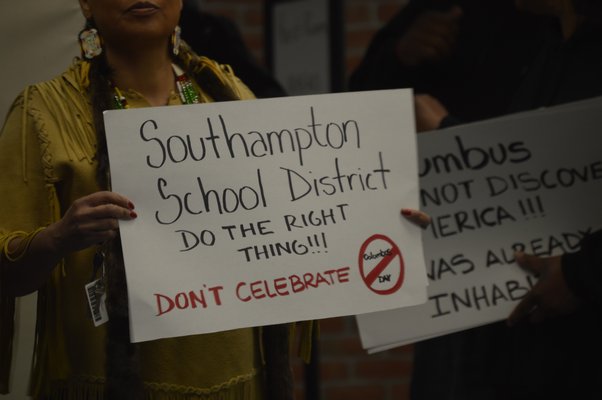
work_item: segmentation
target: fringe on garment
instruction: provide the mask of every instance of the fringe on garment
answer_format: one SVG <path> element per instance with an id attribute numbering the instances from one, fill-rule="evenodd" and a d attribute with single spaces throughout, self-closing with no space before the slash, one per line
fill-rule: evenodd
<path id="1" fill-rule="evenodd" d="M 43 102 L 46 109 L 56 123 L 62 143 L 70 159 L 80 161 L 85 160 L 90 163 L 94 162 L 97 142 L 91 121 L 89 103 L 82 93 L 76 90 L 66 90 L 65 85 L 57 79 L 37 84 L 35 87 L 40 98 Z M 40 123 L 39 129 L 42 148 L 48 141 L 45 128 L 42 124 L 42 119 L 38 110 L 31 110 L 31 115 L 36 123 Z M 50 161 L 44 157 L 49 156 L 49 152 L 43 152 L 43 159 L 45 167 L 50 165 Z"/>
<path id="2" fill-rule="evenodd" d="M 9 293 L 6 287 L 6 280 L 4 276 L 4 269 L 0 264 L 0 394 L 9 394 L 9 388 L 10 372 L 11 368 L 14 337 L 15 317 L 15 297 Z M 20 95 L 13 103 L 9 112 L 12 112 L 14 108 L 21 107 L 24 109 L 27 97 L 27 90 L 25 93 Z M 23 156 L 22 173 L 24 181 L 27 181 L 26 170 L 26 154 L 25 147 L 27 142 L 23 137 L 21 151 Z M 6 247 L 7 241 L 11 238 L 10 233 L 4 232 L 0 232 L 0 252 Z"/>
<path id="3" fill-rule="evenodd" d="M 13 296 L 8 294 L 4 285 L 5 278 L 2 275 L 3 268 L 0 268 L 0 394 L 7 394 L 9 391 L 9 381 L 12 358 L 13 341 L 14 333 L 14 322 L 15 300 Z"/>
<path id="4" fill-rule="evenodd" d="M 91 125 L 84 123 L 85 113 L 89 113 L 75 97 L 81 96 L 80 92 L 67 90 L 56 80 L 36 84 L 33 89 L 43 102 L 49 113 L 55 117 L 60 134 L 60 139 L 65 146 L 70 159 L 85 160 L 92 163 L 96 152 L 95 140 Z M 59 282 L 66 274 L 64 259 L 54 270 L 50 278 L 54 282 L 38 290 L 38 298 L 36 324 L 30 383 L 30 391 L 34 394 L 42 393 L 48 389 L 43 386 L 44 378 L 41 374 L 44 365 L 48 365 L 48 359 L 58 359 L 54 354 L 60 354 L 65 352 L 64 343 L 60 342 L 50 346 L 50 337 L 65 337 L 64 333 L 57 330 L 60 326 L 48 322 L 57 320 L 60 316 L 61 311 L 54 306 L 60 301 L 60 295 L 55 289 Z M 51 143 L 45 120 L 48 116 L 43 115 L 40 110 L 28 106 L 23 112 L 28 114 L 36 127 L 42 158 L 42 167 L 44 171 L 49 208 L 49 224 L 61 220 L 61 208 L 56 188 L 53 183 L 57 180 L 53 166 L 52 154 L 49 150 Z M 59 376 L 68 377 L 71 369 L 69 365 L 53 366 Z M 67 119 L 67 104 L 74 104 L 77 120 Z M 60 367 L 60 372 L 55 369 Z M 50 332 L 51 328 L 56 331 Z"/>
<path id="5" fill-rule="evenodd" d="M 21 123 L 22 178 L 24 182 L 28 182 L 27 169 L 27 158 L 28 122 L 32 120 L 37 129 L 42 157 L 42 165 L 46 182 L 49 206 L 48 224 L 60 220 L 60 206 L 54 184 L 54 174 L 51 155 L 48 150 L 50 142 L 43 117 L 39 111 L 30 108 L 29 103 L 33 92 L 38 93 L 48 105 L 54 103 L 47 98 L 69 96 L 54 83 L 46 83 L 26 88 L 22 94 L 15 102 L 13 107 L 22 107 Z M 15 313 L 15 297 L 4 288 L 5 280 L 0 267 L 0 394 L 9 394 L 9 385 L 14 339 Z M 41 381 L 41 376 L 36 374 L 37 366 L 44 362 L 40 357 L 47 345 L 44 340 L 45 322 L 49 301 L 49 294 L 47 288 L 41 288 L 38 292 L 38 302 L 33 357 L 32 362 L 31 388 L 35 392 Z M 92 163 L 95 150 L 90 145 L 89 137 L 84 137 L 77 146 L 71 146 L 71 156 L 80 159 L 86 159 Z M 80 118 L 78 123 L 60 126 L 62 134 L 68 136 L 78 136 L 78 132 L 84 131 L 82 122 Z M 6 241 L 14 237 L 9 233 L 0 235 L 0 249 L 5 249 Z M 59 276 L 65 274 L 63 261 L 57 269 Z M 66 111 L 54 106 L 50 112 L 62 114 Z M 70 140 L 62 137 L 63 142 Z M 53 275 L 53 279 L 58 279 L 57 275 Z M 41 93 L 46 90 L 46 94 Z"/>
<path id="6" fill-rule="evenodd" d="M 253 400 L 257 391 L 254 374 L 250 374 L 234 378 L 223 384 L 211 388 L 203 389 L 166 384 L 154 383 L 144 383 L 144 400 Z M 105 400 L 105 383 L 104 379 L 95 379 L 91 378 L 84 381 L 72 382 L 74 381 L 64 381 L 54 383 L 50 389 L 47 398 L 53 400 Z"/>

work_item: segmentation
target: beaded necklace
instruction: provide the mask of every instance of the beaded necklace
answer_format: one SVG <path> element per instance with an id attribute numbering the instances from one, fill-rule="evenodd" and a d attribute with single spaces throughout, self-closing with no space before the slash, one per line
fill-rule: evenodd
<path id="1" fill-rule="evenodd" d="M 199 104 L 199 96 L 192 83 L 184 71 L 174 64 L 172 65 L 174 72 L 177 90 L 183 104 Z M 117 86 L 111 83 L 112 88 L 114 92 L 113 98 L 115 109 L 125 109 L 129 108 L 126 98 Z"/>

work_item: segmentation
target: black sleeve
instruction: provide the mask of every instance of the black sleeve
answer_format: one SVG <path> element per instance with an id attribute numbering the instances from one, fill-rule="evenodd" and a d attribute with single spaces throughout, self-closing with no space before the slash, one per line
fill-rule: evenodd
<path id="1" fill-rule="evenodd" d="M 574 253 L 566 254 L 562 256 L 562 270 L 568 286 L 575 294 L 594 307 L 597 311 L 602 311 L 602 229 L 584 238 L 581 244 L 581 249 Z"/>
<path id="2" fill-rule="evenodd" d="M 536 23 L 533 16 L 518 12 L 510 0 L 415 0 L 409 2 L 389 23 L 376 34 L 361 62 L 350 77 L 349 89 L 353 91 L 404 88 L 413 88 L 415 93 L 427 93 L 438 99 L 454 115 L 467 122 L 491 118 L 506 113 L 510 102 L 521 81 L 525 70 L 539 45 L 539 18 Z M 416 67 L 404 67 L 396 58 L 395 49 L 399 40 L 419 16 L 430 11 L 445 11 L 454 5 L 462 9 L 456 41 L 452 52 L 446 57 L 436 61 L 427 61 Z"/>
<path id="3" fill-rule="evenodd" d="M 449 114 L 447 116 L 443 118 L 438 128 L 439 129 L 443 129 L 452 127 L 460 125 L 466 122 L 462 120 L 456 116 Z"/>

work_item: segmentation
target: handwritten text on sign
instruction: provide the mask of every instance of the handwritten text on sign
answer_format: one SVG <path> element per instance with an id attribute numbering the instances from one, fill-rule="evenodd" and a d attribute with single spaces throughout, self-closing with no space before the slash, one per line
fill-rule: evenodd
<path id="1" fill-rule="evenodd" d="M 400 90 L 353 94 L 324 95 L 115 111 L 105 114 L 114 191 L 127 195 L 136 205 L 139 219 L 121 226 L 133 328 L 132 340 L 137 341 L 396 308 L 426 301 L 426 280 L 419 230 L 399 217 L 400 207 L 418 207 L 417 168 L 411 92 Z M 369 240 L 378 234 L 381 240 Z"/>
<path id="2" fill-rule="evenodd" d="M 602 122 L 599 112 L 602 100 L 596 100 L 474 124 L 419 136 L 420 206 L 434 218 L 425 235 L 429 300 L 425 305 L 357 317 L 365 348 L 386 347 L 395 343 L 405 343 L 464 329 L 506 318 L 515 305 L 534 285 L 535 278 L 522 272 L 515 264 L 514 251 L 522 251 L 541 256 L 546 256 L 575 251 L 586 234 L 602 226 L 602 216 L 599 205 L 602 200 L 602 164 L 600 131 Z"/>

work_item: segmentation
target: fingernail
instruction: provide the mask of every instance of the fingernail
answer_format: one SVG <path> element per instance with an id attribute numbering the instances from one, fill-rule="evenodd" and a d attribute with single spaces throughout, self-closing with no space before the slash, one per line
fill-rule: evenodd
<path id="1" fill-rule="evenodd" d="M 131 211 L 132 210 L 135 208 L 134 204 L 130 201 L 128 203 L 128 207 Z"/>
<path id="2" fill-rule="evenodd" d="M 402 215 L 407 216 L 411 216 L 412 214 L 411 210 L 406 209 L 402 209 L 401 212 Z"/>
<path id="3" fill-rule="evenodd" d="M 137 218 L 137 213 L 135 211 L 131 211 L 130 213 L 130 217 L 134 219 Z"/>

